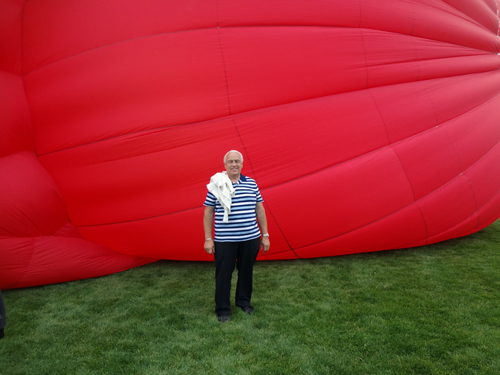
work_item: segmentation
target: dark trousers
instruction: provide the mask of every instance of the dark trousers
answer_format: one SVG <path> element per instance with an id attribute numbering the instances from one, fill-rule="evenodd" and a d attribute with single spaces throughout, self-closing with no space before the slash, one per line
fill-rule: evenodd
<path id="1" fill-rule="evenodd" d="M 214 256 L 216 267 L 216 288 L 215 297 L 216 309 L 215 311 L 218 316 L 230 314 L 230 295 L 232 274 L 236 266 L 238 270 L 238 277 L 235 300 L 236 306 L 243 308 L 250 306 L 251 297 L 253 285 L 253 267 L 259 251 L 260 245 L 260 238 L 239 242 L 215 242 L 215 252 Z"/>

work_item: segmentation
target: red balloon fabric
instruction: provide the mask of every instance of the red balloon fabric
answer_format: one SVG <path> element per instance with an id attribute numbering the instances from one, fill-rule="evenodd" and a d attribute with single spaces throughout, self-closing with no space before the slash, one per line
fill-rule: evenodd
<path id="1" fill-rule="evenodd" d="M 183 1 L 53 0 L 0 0 L 0 289 L 31 286 L 109 274 L 160 259 L 187 260 L 213 260 L 203 251 L 202 208 L 210 175 L 223 169 L 222 157 L 228 149 L 240 149 L 245 159 L 243 173 L 257 180 L 264 199 L 272 247 L 261 259 L 298 259 L 419 246 L 474 233 L 500 218 L 500 73 L 499 4 L 498 0 L 265 1 L 205 0 Z"/>

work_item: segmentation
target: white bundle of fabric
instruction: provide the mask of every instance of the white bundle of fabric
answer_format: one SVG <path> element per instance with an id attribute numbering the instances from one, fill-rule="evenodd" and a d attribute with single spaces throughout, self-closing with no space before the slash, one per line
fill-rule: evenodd
<path id="1" fill-rule="evenodd" d="M 228 216 L 231 211 L 231 206 L 232 198 L 235 194 L 235 190 L 229 177 L 228 176 L 226 171 L 217 173 L 211 177 L 210 182 L 207 186 L 208 190 L 216 197 L 224 209 L 224 215 L 223 222 L 226 223 L 228 222 Z"/>

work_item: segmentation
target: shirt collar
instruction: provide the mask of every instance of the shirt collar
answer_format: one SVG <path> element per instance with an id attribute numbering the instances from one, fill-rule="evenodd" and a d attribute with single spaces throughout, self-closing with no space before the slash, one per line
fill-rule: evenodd
<path id="1" fill-rule="evenodd" d="M 247 181 L 247 177 L 242 174 L 240 174 L 240 177 L 237 183 L 247 182 L 245 181 Z"/>

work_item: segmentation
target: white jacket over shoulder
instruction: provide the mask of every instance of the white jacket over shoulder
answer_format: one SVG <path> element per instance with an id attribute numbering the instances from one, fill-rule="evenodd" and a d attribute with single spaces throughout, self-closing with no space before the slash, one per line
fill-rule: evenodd
<path id="1" fill-rule="evenodd" d="M 207 186 L 207 188 L 218 200 L 224 209 L 224 215 L 223 222 L 228 223 L 228 216 L 231 211 L 232 198 L 235 194 L 235 190 L 229 177 L 228 176 L 227 172 L 223 172 L 217 173 L 211 177 L 210 182 Z"/>

